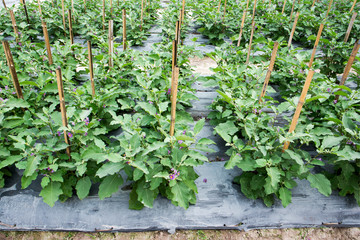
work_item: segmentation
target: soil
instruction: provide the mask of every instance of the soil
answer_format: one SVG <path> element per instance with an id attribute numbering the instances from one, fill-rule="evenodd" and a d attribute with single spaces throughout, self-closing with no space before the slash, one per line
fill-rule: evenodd
<path id="1" fill-rule="evenodd" d="M 217 66 L 216 62 L 210 58 L 208 57 L 200 58 L 196 57 L 188 59 L 190 60 L 190 64 L 194 71 L 193 72 L 201 75 L 206 76 L 214 74 L 214 72 L 209 68 L 216 68 Z"/>
<path id="2" fill-rule="evenodd" d="M 278 239 L 291 240 L 356 240 L 360 239 L 360 228 L 304 228 L 300 229 L 271 229 L 253 230 L 242 232 L 235 230 L 180 230 L 175 232 L 175 234 L 170 234 L 164 231 L 144 232 L 111 233 L 100 232 L 98 233 L 71 232 L 0 232 L 0 240 L 37 240 L 41 239 L 46 240 L 52 240 L 56 239 L 67 240 L 128 240 L 136 239 L 143 240 L 210 240 L 214 239 L 229 240 L 244 240 L 249 239 L 276 240 Z"/>

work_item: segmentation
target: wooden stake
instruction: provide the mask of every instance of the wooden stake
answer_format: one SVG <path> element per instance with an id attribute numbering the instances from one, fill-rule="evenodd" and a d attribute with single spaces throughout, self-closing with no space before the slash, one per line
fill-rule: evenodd
<path id="1" fill-rule="evenodd" d="M 177 63 L 177 41 L 175 40 L 173 40 L 172 45 L 172 78 L 171 78 L 173 83 L 174 79 L 175 67 Z M 173 87 L 171 90 L 171 95 L 173 95 L 172 90 L 173 92 Z"/>
<path id="2" fill-rule="evenodd" d="M 239 37 L 237 45 L 238 48 L 240 45 L 242 34 L 245 20 L 248 7 L 249 3 L 249 0 L 247 0 L 247 4 L 245 10 L 243 12 L 242 20 L 240 30 Z"/>
<path id="3" fill-rule="evenodd" d="M 75 1 L 71 0 L 71 6 L 72 10 L 71 10 L 73 14 L 73 20 L 75 23 L 75 15 L 74 2 Z"/>
<path id="4" fill-rule="evenodd" d="M 317 0 L 314 0 L 311 7 L 313 7 L 315 5 L 315 1 Z"/>
<path id="5" fill-rule="evenodd" d="M 347 29 L 346 34 L 344 40 L 344 42 L 347 42 L 351 31 L 355 20 L 357 15 L 357 12 L 354 12 L 351 19 Z"/>
<path id="6" fill-rule="evenodd" d="M 23 5 L 26 18 L 28 24 L 30 25 L 30 23 L 27 10 L 26 4 L 25 0 L 21 0 L 21 2 Z"/>
<path id="7" fill-rule="evenodd" d="M 175 39 L 177 43 L 178 45 L 180 41 L 180 23 L 178 20 L 176 23 L 175 35 Z"/>
<path id="8" fill-rule="evenodd" d="M 285 7 L 287 0 L 285 0 L 283 6 L 281 14 L 283 14 L 285 9 Z"/>
<path id="9" fill-rule="evenodd" d="M 2 0 L 3 5 L 6 10 L 7 10 L 7 6 L 6 5 L 5 0 Z"/>
<path id="10" fill-rule="evenodd" d="M 292 42 L 292 40 L 296 27 L 299 16 L 299 13 L 301 12 L 297 12 L 296 15 L 292 30 L 290 36 L 289 40 L 288 41 L 288 47 L 290 47 Z"/>
<path id="11" fill-rule="evenodd" d="M 62 77 L 61 73 L 61 69 L 59 66 L 56 70 L 57 82 L 59 97 L 61 114 L 62 118 L 62 122 L 64 127 L 68 127 L 66 112 L 65 102 L 64 95 Z M 64 130 L 64 135 L 65 143 L 69 145 L 70 145 L 70 143 L 66 130 Z M 70 146 L 66 148 L 66 153 L 69 157 L 70 159 Z"/>
<path id="12" fill-rule="evenodd" d="M 143 19 L 143 12 L 144 0 L 141 0 L 141 18 L 140 31 L 142 31 Z"/>
<path id="13" fill-rule="evenodd" d="M 2 41 L 2 43 L 6 57 L 10 72 L 10 73 L 12 77 L 13 84 L 17 94 L 17 97 L 23 99 L 23 96 L 21 88 L 19 83 L 17 74 L 14 63 L 10 48 L 9 43 L 6 41 Z M 10 11 L 12 11 L 11 9 Z"/>
<path id="14" fill-rule="evenodd" d="M 72 14 L 70 9 L 68 9 L 68 17 L 69 27 L 69 31 L 71 46 L 74 42 L 73 37 L 72 20 Z"/>
<path id="15" fill-rule="evenodd" d="M 113 38 L 113 20 L 109 20 L 109 33 L 108 37 L 109 41 L 109 66 L 110 68 L 113 67 L 113 50 L 114 52 L 113 47 L 114 47 Z"/>
<path id="16" fill-rule="evenodd" d="M 88 49 L 89 68 L 91 84 L 92 90 L 92 94 L 94 98 L 95 96 L 95 86 L 94 81 L 93 64 L 92 53 L 91 42 L 89 41 L 87 41 Z"/>
<path id="17" fill-rule="evenodd" d="M 275 61 L 278 48 L 279 44 L 278 42 L 275 42 L 274 45 L 271 57 L 270 64 L 268 68 L 268 69 L 263 86 L 259 99 L 259 103 L 262 103 L 262 99 L 265 95 L 268 84 L 270 79 L 271 73 L 272 72 Z"/>
<path id="18" fill-rule="evenodd" d="M 177 93 L 178 84 L 179 72 L 179 67 L 175 66 L 174 78 L 171 85 L 172 94 L 171 101 L 171 119 L 170 132 L 170 136 L 173 136 L 174 134 L 175 125 L 176 115 L 176 111 Z"/>
<path id="19" fill-rule="evenodd" d="M 293 2 L 290 16 L 290 21 L 291 21 L 293 13 L 296 0 L 293 0 Z"/>
<path id="20" fill-rule="evenodd" d="M 46 47 L 47 51 L 49 64 L 52 65 L 53 63 L 52 55 L 50 46 L 49 37 L 48 33 L 47 28 L 46 22 L 42 20 L 42 24 L 43 32 L 45 40 Z"/>
<path id="21" fill-rule="evenodd" d="M 127 36 L 126 35 L 126 11 L 127 10 L 123 9 L 123 50 L 125 51 L 127 46 L 126 45 Z"/>
<path id="22" fill-rule="evenodd" d="M 182 3 L 182 17 L 181 21 L 183 22 L 184 21 L 185 9 L 185 0 L 183 0 Z"/>
<path id="23" fill-rule="evenodd" d="M 255 26 L 255 22 L 254 17 L 255 19 L 256 4 L 257 0 L 255 0 L 254 5 L 253 11 L 252 22 L 252 26 L 250 40 L 248 50 L 246 62 L 247 65 L 249 62 L 250 55 L 252 42 L 253 38 L 254 30 Z"/>
<path id="24" fill-rule="evenodd" d="M 62 14 L 63 22 L 64 34 L 66 38 L 66 28 L 65 17 L 65 13 L 64 0 L 61 0 L 62 4 Z"/>
<path id="25" fill-rule="evenodd" d="M 105 32 L 105 0 L 103 0 L 102 17 L 103 15 L 103 29 Z"/>
<path id="26" fill-rule="evenodd" d="M 86 13 L 86 0 L 84 0 L 84 9 Z"/>
<path id="27" fill-rule="evenodd" d="M 323 22 L 320 26 L 317 36 L 314 46 L 311 57 L 309 64 L 309 68 L 311 68 L 313 63 L 316 52 L 317 47 L 321 36 L 322 31 L 324 27 L 324 26 Z"/>
<path id="28" fill-rule="evenodd" d="M 40 0 L 38 0 L 38 5 L 41 21 L 42 19 L 42 10 Z"/>
<path id="29" fill-rule="evenodd" d="M 15 18 L 13 11 L 13 10 L 10 9 L 9 11 L 12 23 L 13 28 L 15 35 L 16 42 L 19 42 L 19 37 L 18 30 Z"/>
<path id="30" fill-rule="evenodd" d="M 303 106 L 305 101 L 306 96 L 314 74 L 314 70 L 310 70 L 307 76 L 302 92 L 295 112 L 290 126 L 289 133 L 291 133 L 295 130 L 297 123 L 299 117 Z M 283 152 L 288 149 L 290 142 L 288 141 L 287 140 L 284 144 L 283 148 Z"/>
<path id="31" fill-rule="evenodd" d="M 353 49 L 346 66 L 343 73 L 341 81 L 339 85 L 344 85 L 350 71 L 353 63 L 357 54 L 358 50 L 359 50 L 360 46 L 359 40 L 357 40 L 355 44 Z M 339 98 L 339 94 L 338 96 L 337 94 L 335 99 L 338 100 Z M 341 91 L 341 89 L 338 90 Z"/>
<path id="32" fill-rule="evenodd" d="M 330 0 L 330 1 L 327 12 L 325 18 L 326 19 L 327 18 L 331 8 L 331 6 L 333 2 L 333 0 Z"/>
<path id="33" fill-rule="evenodd" d="M 352 12 L 356 4 L 357 0 L 354 0 L 353 4 L 350 10 L 350 14 Z"/>
<path id="34" fill-rule="evenodd" d="M 113 9 L 112 8 L 112 0 L 110 0 L 110 12 L 112 18 Z"/>
<path id="35" fill-rule="evenodd" d="M 224 7 L 223 20 L 224 21 L 226 13 L 227 0 L 225 0 Z"/>
<path id="36" fill-rule="evenodd" d="M 222 0 L 219 0 L 218 8 L 217 12 L 219 12 L 220 11 L 221 1 Z"/>

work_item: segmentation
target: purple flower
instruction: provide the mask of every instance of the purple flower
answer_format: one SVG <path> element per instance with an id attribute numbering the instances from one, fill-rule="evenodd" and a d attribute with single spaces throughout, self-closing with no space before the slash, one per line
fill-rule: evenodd
<path id="1" fill-rule="evenodd" d="M 5 90 L 8 90 L 8 86 L 5 86 Z"/>
<path id="2" fill-rule="evenodd" d="M 99 123 L 102 119 L 98 119 Z"/>
<path id="3" fill-rule="evenodd" d="M 353 144 L 353 142 L 349 140 L 345 143 L 350 145 Z"/>
<path id="4" fill-rule="evenodd" d="M 153 102 L 151 101 L 148 102 L 151 104 L 153 104 Z"/>
<path id="5" fill-rule="evenodd" d="M 20 42 L 17 44 L 20 46 L 22 46 L 22 43 Z"/>
<path id="6" fill-rule="evenodd" d="M 221 158 L 221 161 L 224 161 L 224 158 Z"/>
<path id="7" fill-rule="evenodd" d="M 31 152 L 31 156 L 34 156 L 36 154 L 32 153 Z"/>
<path id="8" fill-rule="evenodd" d="M 89 118 L 88 117 L 84 119 L 84 120 L 86 127 L 89 123 Z"/>
<path id="9" fill-rule="evenodd" d="M 107 77 L 103 78 L 106 80 L 107 80 Z"/>
<path id="10" fill-rule="evenodd" d="M 205 177 L 203 180 L 204 183 L 207 183 L 207 179 Z"/>
<path id="11" fill-rule="evenodd" d="M 87 136 L 88 134 L 88 132 L 85 132 L 84 136 Z"/>
<path id="12" fill-rule="evenodd" d="M 168 154 L 172 153 L 170 152 L 172 151 L 168 150 Z"/>
<path id="13" fill-rule="evenodd" d="M 179 140 L 178 143 L 181 144 L 183 143 L 183 140 Z"/>
<path id="14" fill-rule="evenodd" d="M 320 161 L 322 161 L 322 158 L 320 157 L 317 159 Z"/>
<path id="15" fill-rule="evenodd" d="M 171 93 L 171 88 L 170 88 L 167 90 L 167 94 L 170 95 Z"/>
<path id="16" fill-rule="evenodd" d="M 75 126 L 75 122 L 71 122 L 72 125 Z"/>
<path id="17" fill-rule="evenodd" d="M 57 134 L 59 136 L 61 136 L 61 131 L 58 131 Z"/>
<path id="18" fill-rule="evenodd" d="M 186 130 L 184 130 L 182 134 L 185 135 L 186 134 Z"/>
<path id="19" fill-rule="evenodd" d="M 179 147 L 179 149 L 182 149 L 184 147 Z"/>
<path id="20" fill-rule="evenodd" d="M 137 118 L 136 122 L 137 120 L 137 123 L 140 119 L 141 118 Z"/>
<path id="21" fill-rule="evenodd" d="M 103 108 L 106 108 L 106 105 L 104 103 Z"/>
<path id="22" fill-rule="evenodd" d="M 68 137 L 72 138 L 73 136 L 74 135 L 70 132 L 68 132 L 67 136 L 68 134 Z"/>
<path id="23" fill-rule="evenodd" d="M 43 96 L 46 96 L 46 93 L 44 93 Z"/>
<path id="24" fill-rule="evenodd" d="M 2 92 L 2 88 L 0 88 L 0 92 Z"/>
<path id="25" fill-rule="evenodd" d="M 73 92 L 76 92 L 77 88 L 75 88 L 74 87 Z"/>
<path id="26" fill-rule="evenodd" d="M 238 153 L 236 155 L 241 157 L 241 155 L 242 154 Z"/>
<path id="27" fill-rule="evenodd" d="M 333 100 L 334 104 L 337 104 L 338 100 L 334 100 L 334 102 Z"/>
<path id="28" fill-rule="evenodd" d="M 174 180 L 176 177 L 176 176 L 172 174 L 170 175 L 169 176 L 170 180 Z"/>
<path id="29" fill-rule="evenodd" d="M 254 112 L 256 115 L 257 113 L 257 109 L 255 107 Z"/>
<path id="30" fill-rule="evenodd" d="M 16 92 L 12 92 L 13 95 L 17 93 Z"/>
<path id="31" fill-rule="evenodd" d="M 261 114 L 262 110 L 258 110 L 260 111 L 257 113 Z"/>
<path id="32" fill-rule="evenodd" d="M 327 88 L 327 92 L 331 93 L 329 92 L 331 92 L 330 88 Z"/>
<path id="33" fill-rule="evenodd" d="M 131 61 L 135 60 L 134 59 L 134 57 L 131 57 Z"/>

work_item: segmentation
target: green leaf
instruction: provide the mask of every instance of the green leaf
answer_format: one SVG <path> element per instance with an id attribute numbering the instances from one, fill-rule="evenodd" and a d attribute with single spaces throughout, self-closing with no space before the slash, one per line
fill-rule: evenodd
<path id="1" fill-rule="evenodd" d="M 281 201 L 284 208 L 288 206 L 291 202 L 292 194 L 290 190 L 286 188 L 282 187 L 279 190 L 279 197 Z"/>
<path id="2" fill-rule="evenodd" d="M 5 157 L 10 156 L 10 152 L 7 148 L 0 146 L 0 156 Z M 1 162 L 0 164 L 1 166 Z"/>
<path id="3" fill-rule="evenodd" d="M 118 191 L 120 186 L 123 184 L 123 180 L 121 176 L 116 174 L 113 175 L 105 177 L 99 187 L 99 191 L 98 194 L 101 201 L 107 197 L 109 197 L 114 193 Z"/>
<path id="4" fill-rule="evenodd" d="M 266 168 L 267 173 L 271 180 L 271 185 L 273 188 L 277 188 L 277 186 L 280 181 L 281 172 L 278 168 L 274 167 L 269 167 L 271 168 Z"/>
<path id="5" fill-rule="evenodd" d="M 346 137 L 342 136 L 338 137 L 332 136 L 328 136 L 324 137 L 321 147 L 321 148 L 325 149 L 326 148 L 331 148 L 337 145 L 340 145 L 341 141 Z"/>
<path id="6" fill-rule="evenodd" d="M 322 174 L 309 174 L 307 178 L 307 179 L 310 183 L 312 188 L 317 188 L 320 193 L 326 196 L 330 196 L 331 192 L 332 192 L 331 188 L 331 184 L 329 180 Z"/>
<path id="7" fill-rule="evenodd" d="M 41 160 L 41 157 L 39 156 L 31 156 L 28 158 L 27 165 L 24 172 L 24 176 L 28 177 L 30 176 L 36 171 L 37 167 L 39 164 Z"/>
<path id="8" fill-rule="evenodd" d="M 29 103 L 22 99 L 16 98 L 13 98 L 9 99 L 6 103 L 6 107 L 17 108 L 28 108 L 30 107 Z"/>
<path id="9" fill-rule="evenodd" d="M 239 156 L 234 150 L 229 160 L 225 163 L 224 167 L 226 168 L 224 169 L 230 169 L 234 168 L 237 164 L 239 164 L 241 160 L 241 156 Z"/>
<path id="10" fill-rule="evenodd" d="M 227 121 L 229 122 L 219 124 L 216 128 L 215 126 L 215 131 L 227 142 L 231 142 L 231 135 L 234 135 L 238 130 L 238 129 L 234 124 L 232 121 Z"/>
<path id="11" fill-rule="evenodd" d="M 130 193 L 129 206 L 129 208 L 135 210 L 139 210 L 143 209 L 144 205 L 138 200 L 138 196 L 136 192 L 136 190 L 134 187 Z"/>
<path id="12" fill-rule="evenodd" d="M 51 182 L 44 188 L 43 188 L 39 195 L 43 197 L 43 201 L 46 203 L 51 207 L 53 207 L 55 203 L 59 198 L 59 197 L 63 192 L 61 188 L 61 183 L 59 182 Z"/>
<path id="13" fill-rule="evenodd" d="M 206 138 L 201 138 L 197 143 L 197 144 L 202 145 L 209 145 L 216 144 L 213 140 Z"/>
<path id="14" fill-rule="evenodd" d="M 104 176 L 112 175 L 118 172 L 122 169 L 124 165 L 121 163 L 117 163 L 109 162 L 100 167 L 96 173 L 96 176 L 99 176 L 101 178 L 106 177 Z"/>
<path id="15" fill-rule="evenodd" d="M 186 209 L 189 207 L 189 202 L 191 198 L 190 189 L 182 182 L 176 182 L 176 183 L 171 189 L 172 195 L 173 193 L 172 201 L 176 203 L 177 203 L 177 205 Z"/>
<path id="16" fill-rule="evenodd" d="M 208 158 L 200 153 L 195 151 L 191 151 L 191 150 L 187 153 L 191 158 L 206 162 L 208 162 Z"/>
<path id="17" fill-rule="evenodd" d="M 105 144 L 101 139 L 95 138 L 94 141 L 95 145 L 102 149 L 105 149 L 106 145 Z"/>
<path id="18" fill-rule="evenodd" d="M 231 103 L 232 100 L 231 97 L 229 97 L 226 93 L 222 92 L 219 90 L 216 91 L 223 97 L 226 102 Z"/>
<path id="19" fill-rule="evenodd" d="M 76 186 L 77 196 L 78 196 L 80 200 L 82 200 L 86 197 L 88 196 L 91 186 L 91 181 L 89 177 L 87 176 L 83 178 L 82 178 L 78 181 Z"/>
<path id="20" fill-rule="evenodd" d="M 145 206 L 151 208 L 153 207 L 153 203 L 156 197 L 156 192 L 145 187 L 143 183 L 144 182 L 140 182 L 137 188 L 136 187 L 136 192 L 138 196 L 138 200 Z"/>
<path id="21" fill-rule="evenodd" d="M 0 169 L 4 168 L 5 167 L 13 164 L 18 161 L 22 159 L 22 156 L 20 155 L 15 155 L 7 157 L 5 160 L 0 161 Z"/>
<path id="22" fill-rule="evenodd" d="M 350 117 L 346 114 L 344 114 L 342 120 L 344 127 L 353 131 L 356 129 L 356 125 Z"/>
<path id="23" fill-rule="evenodd" d="M 143 102 L 139 102 L 138 105 L 148 113 L 153 116 L 157 115 L 156 114 L 156 109 L 154 105 L 149 103 Z"/>
<path id="24" fill-rule="evenodd" d="M 147 147 L 143 153 L 141 154 L 144 156 L 151 152 L 152 152 L 158 149 L 166 146 L 166 143 L 162 142 L 154 142 L 154 143 Z"/>
<path id="25" fill-rule="evenodd" d="M 41 183 L 41 187 L 44 188 L 50 183 L 50 178 L 47 176 L 46 176 L 42 178 Z"/>
<path id="26" fill-rule="evenodd" d="M 205 118 L 203 118 L 198 121 L 196 123 L 194 127 L 194 135 L 197 135 L 202 129 L 205 123 Z"/>

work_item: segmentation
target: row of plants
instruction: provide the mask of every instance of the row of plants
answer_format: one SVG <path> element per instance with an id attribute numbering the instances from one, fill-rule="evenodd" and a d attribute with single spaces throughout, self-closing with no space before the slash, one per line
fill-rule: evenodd
<path id="1" fill-rule="evenodd" d="M 156 23 L 157 11 L 160 7 L 160 1 L 153 1 L 149 4 L 145 5 L 143 9 L 143 22 L 141 22 L 141 1 L 115 1 L 110 9 L 110 1 L 105 1 L 105 20 L 103 23 L 103 5 L 102 1 L 86 1 L 86 9 L 83 1 L 79 0 L 73 0 L 73 9 L 71 5 L 71 1 L 64 1 L 65 15 L 65 29 L 63 23 L 61 1 L 47 1 L 41 2 L 42 16 L 40 14 L 37 1 L 26 2 L 26 6 L 29 19 L 28 23 L 22 3 L 8 8 L 13 10 L 18 28 L 24 40 L 40 41 L 38 37 L 43 35 L 41 18 L 46 22 L 51 42 L 61 39 L 69 38 L 68 9 L 73 10 L 72 17 L 72 27 L 74 35 L 79 37 L 84 40 L 90 40 L 94 44 L 98 44 L 107 40 L 108 32 L 108 24 L 109 20 L 113 20 L 114 26 L 114 38 L 120 41 L 123 37 L 123 25 L 122 10 L 126 9 L 126 22 L 127 40 L 130 45 L 142 45 L 149 35 L 148 30 Z M 2 7 L 0 20 L 3 24 L 0 26 L 1 38 L 9 36 L 15 37 L 9 12 Z M 105 31 L 102 27 L 105 26 Z"/>
<path id="2" fill-rule="evenodd" d="M 55 42 L 52 46 L 54 64 L 49 66 L 43 42 L 35 43 L 22 39 L 21 44 L 14 44 L 11 48 L 24 98 L 18 99 L 13 88 L 3 49 L 0 50 L 1 81 L 0 86 L 1 104 L 0 117 L 1 157 L 0 166 L 2 187 L 6 176 L 10 173 L 9 169 L 14 166 L 21 171 L 22 188 L 26 188 L 35 180 L 41 180 L 41 190 L 40 195 L 47 204 L 53 206 L 57 200 L 64 201 L 75 194 L 80 199 L 84 199 L 89 193 L 91 187 L 98 188 L 99 199 L 109 197 L 123 185 L 125 175 L 126 183 L 132 188 L 129 206 L 133 209 L 140 209 L 145 206 L 152 207 L 154 199 L 160 194 L 170 199 L 175 205 L 188 208 L 190 203 L 195 203 L 197 190 L 195 182 L 198 176 L 193 169 L 208 159 L 196 150 L 211 151 L 207 146 L 213 142 L 207 139 L 194 140 L 204 124 L 204 120 L 199 120 L 193 128 L 188 126 L 195 122 L 185 109 L 191 105 L 190 101 L 197 99 L 191 86 L 194 82 L 188 59 L 195 51 L 192 47 L 180 46 L 177 64 L 180 68 L 176 125 L 174 137 L 169 136 L 170 116 L 171 43 L 155 45 L 152 51 L 145 53 L 130 50 L 118 52 L 116 49 L 113 55 L 114 67 L 110 68 L 107 64 L 110 56 L 100 49 L 108 46 L 103 42 L 94 57 L 94 69 L 96 93 L 93 97 L 90 81 L 82 76 L 88 72 L 87 50 L 80 45 L 61 40 Z M 61 67 L 64 88 L 68 123 L 67 127 L 63 126 L 60 112 L 55 69 Z M 70 141 L 70 146 L 64 142 L 64 130 Z M 66 149 L 70 149 L 71 155 L 66 154 Z"/>
<path id="3" fill-rule="evenodd" d="M 262 41 L 260 46 L 254 45 L 255 50 L 261 47 L 265 54 L 254 57 L 249 65 L 244 65 L 244 57 L 237 57 L 245 54 L 232 45 L 224 46 L 210 55 L 218 63 L 218 67 L 214 69 L 215 75 L 208 78 L 208 84 L 219 87 L 219 94 L 210 107 L 212 111 L 209 116 L 217 134 L 224 140 L 229 149 L 226 153 L 231 157 L 225 164 L 225 168 L 230 169 L 236 166 L 241 170 L 241 174 L 233 180 L 236 184 L 240 184 L 242 193 L 247 197 L 253 199 L 261 198 L 268 207 L 274 204 L 275 199 L 279 198 L 285 208 L 291 201 L 291 191 L 297 184 L 296 180 L 305 179 L 323 195 L 328 196 L 335 190 L 342 196 L 353 195 L 360 206 L 360 187 L 359 183 L 360 175 L 359 120 L 359 91 L 345 86 L 340 86 L 335 78 L 329 78 L 321 72 L 316 72 L 313 78 L 303 110 L 293 133 L 288 133 L 289 125 L 285 122 L 291 122 L 291 117 L 299 101 L 299 93 L 305 81 L 308 71 L 307 63 L 309 58 L 309 53 L 287 48 L 285 42 L 280 43 L 275 67 L 272 73 L 267 93 L 260 104 L 259 98 L 269 62 L 271 51 L 274 43 L 270 40 L 266 42 Z M 321 68 L 326 63 L 320 59 L 316 59 L 313 65 L 314 69 Z M 359 73 L 354 72 L 348 80 L 358 84 Z M 291 143 L 288 150 L 282 151 L 284 144 L 287 140 Z M 357 69 L 358 62 L 353 68 Z"/>

